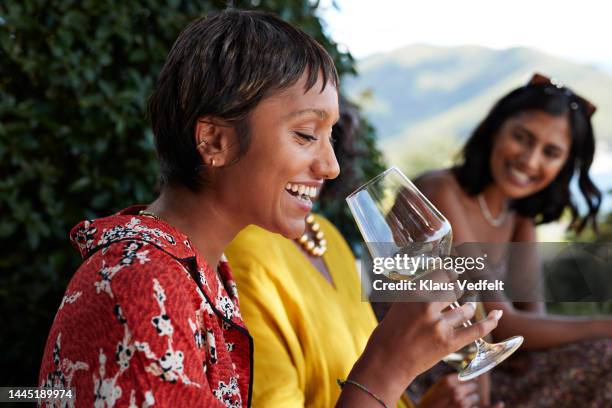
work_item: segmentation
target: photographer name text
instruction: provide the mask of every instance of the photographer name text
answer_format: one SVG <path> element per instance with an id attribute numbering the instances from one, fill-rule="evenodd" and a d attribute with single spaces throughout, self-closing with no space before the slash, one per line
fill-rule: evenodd
<path id="1" fill-rule="evenodd" d="M 404 280 L 389 282 L 379 279 L 372 281 L 372 286 L 375 291 L 453 291 L 457 289 L 464 291 L 504 291 L 504 282 L 500 280 L 495 280 L 491 281 L 484 279 L 478 281 L 460 280 L 452 282 L 436 282 L 432 280 L 424 280 L 414 281 Z"/>

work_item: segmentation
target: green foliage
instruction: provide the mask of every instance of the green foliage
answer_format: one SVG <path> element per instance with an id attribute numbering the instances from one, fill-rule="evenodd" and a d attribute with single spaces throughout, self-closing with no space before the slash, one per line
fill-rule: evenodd
<path id="1" fill-rule="evenodd" d="M 146 100 L 167 53 L 182 28 L 195 18 L 226 7 L 223 1 L 146 0 L 138 2 L 111 0 L 55 0 L 11 0 L 0 3 L 0 213 L 0 237 L 2 241 L 0 288 L 0 308 L 3 320 L 0 341 L 0 366 L 5 367 L 0 374 L 0 385 L 31 385 L 37 383 L 38 369 L 48 331 L 68 281 L 80 262 L 77 253 L 70 247 L 67 236 L 70 228 L 80 220 L 109 214 L 131 204 L 147 202 L 154 198 L 157 170 L 151 133 L 145 121 Z M 307 0 L 252 2 L 234 1 L 236 8 L 257 8 L 273 11 L 313 35 L 333 56 L 341 74 L 353 73 L 353 60 L 350 54 L 341 52 L 323 32 L 320 19 L 315 15 L 317 4 Z M 374 148 L 372 138 L 367 148 Z"/>
<path id="2" fill-rule="evenodd" d="M 557 303 L 549 303 L 546 305 L 547 311 L 552 314 L 556 314 L 576 316 L 612 315 L 612 302 L 559 302 Z"/>
<path id="3" fill-rule="evenodd" d="M 547 309 L 550 313 L 554 313 L 568 315 L 612 315 L 612 300 L 605 302 L 565 302 L 551 303 L 547 304 Z M 566 238 L 572 242 L 591 242 L 600 244 L 604 243 L 608 244 L 612 242 L 612 212 L 601 219 L 598 224 L 598 234 L 591 228 L 586 229 L 579 235 L 572 231 L 568 231 Z M 564 266 L 562 262 L 557 262 L 547 266 L 549 271 L 557 274 L 552 276 L 559 276 L 558 273 L 563 270 Z M 558 283 L 562 286 L 565 286 L 566 293 L 572 293 L 575 284 L 571 279 Z M 582 265 L 583 274 L 590 272 L 585 269 L 587 264 L 585 261 Z M 574 258 L 572 263 L 581 262 L 580 258 Z M 576 268 L 569 268 L 573 270 Z"/>
<path id="4" fill-rule="evenodd" d="M 391 162 L 399 166 L 404 173 L 410 178 L 414 178 L 428 171 L 452 166 L 456 160 L 461 149 L 461 145 L 457 139 L 446 137 L 446 135 L 434 135 L 423 138 L 416 136 L 404 141 L 395 141 L 388 144 L 384 149 Z"/>

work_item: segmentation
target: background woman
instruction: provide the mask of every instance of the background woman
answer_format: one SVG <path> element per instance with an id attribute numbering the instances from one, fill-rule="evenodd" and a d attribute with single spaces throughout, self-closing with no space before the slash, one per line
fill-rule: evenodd
<path id="1" fill-rule="evenodd" d="M 558 220 L 567 208 L 572 214 L 571 228 L 579 232 L 589 224 L 594 227 L 602 196 L 588 174 L 593 158 L 595 142 L 590 119 L 595 109 L 593 105 L 567 88 L 536 73 L 528 85 L 516 89 L 498 101 L 474 132 L 463 149 L 463 161 L 457 167 L 428 173 L 417 179 L 417 185 L 452 223 L 455 244 L 470 242 L 498 243 L 517 242 L 535 242 L 535 224 Z M 484 303 L 487 309 L 498 308 L 504 311 L 504 320 L 494 334 L 495 338 L 502 339 L 518 333 L 526 338 L 521 350 L 494 372 L 493 393 L 511 406 L 583 406 L 588 402 L 601 407 L 612 393 L 612 318 L 582 318 L 547 315 L 542 302 L 500 303 Z M 583 217 L 579 215 L 571 196 L 570 181 L 575 174 L 588 211 Z M 538 265 L 529 265 L 529 271 L 538 274 Z"/>

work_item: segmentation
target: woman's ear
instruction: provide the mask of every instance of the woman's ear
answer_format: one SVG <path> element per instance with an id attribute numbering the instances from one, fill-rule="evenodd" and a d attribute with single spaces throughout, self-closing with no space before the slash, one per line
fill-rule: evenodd
<path id="1" fill-rule="evenodd" d="M 196 148 L 201 157 L 204 164 L 213 167 L 221 167 L 231 163 L 234 158 L 235 154 L 233 147 L 237 145 L 237 137 L 235 127 L 226 121 L 217 118 L 203 117 L 198 120 L 195 130 L 195 138 Z"/>

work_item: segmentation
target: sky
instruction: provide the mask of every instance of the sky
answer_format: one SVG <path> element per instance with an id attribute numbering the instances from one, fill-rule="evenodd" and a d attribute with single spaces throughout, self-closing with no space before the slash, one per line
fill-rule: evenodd
<path id="1" fill-rule="evenodd" d="M 608 0 L 516 0 L 512 1 L 484 0 L 335 0 L 339 10 L 332 7 L 332 0 L 320 0 L 321 15 L 326 23 L 326 29 L 335 41 L 347 47 L 357 59 L 379 52 L 389 51 L 409 44 L 420 43 L 444 46 L 465 45 L 480 45 L 497 49 L 518 46 L 526 46 L 560 56 L 575 62 L 592 64 L 612 71 L 612 2 Z"/>

